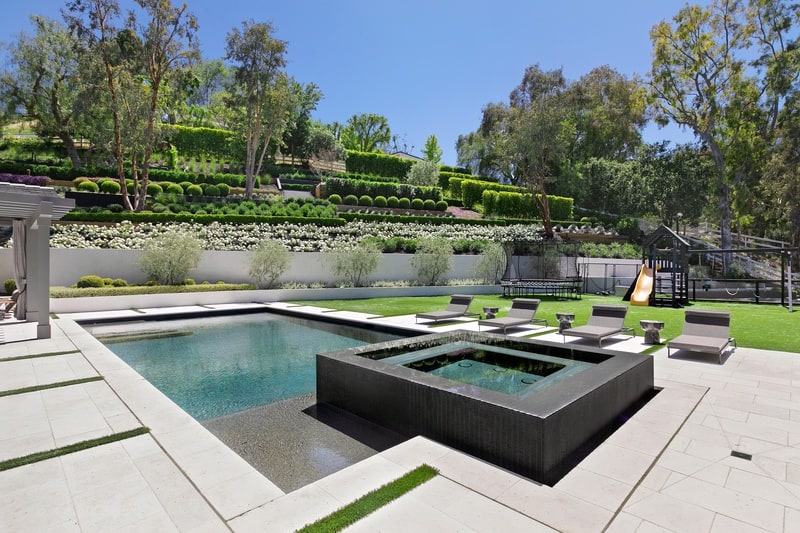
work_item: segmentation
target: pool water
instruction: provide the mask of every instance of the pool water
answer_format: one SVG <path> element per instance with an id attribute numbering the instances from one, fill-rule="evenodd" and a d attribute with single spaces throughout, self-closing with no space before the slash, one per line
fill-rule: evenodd
<path id="1" fill-rule="evenodd" d="M 197 420 L 207 420 L 273 402 L 314 392 L 316 383 L 315 356 L 320 352 L 344 349 L 399 338 L 395 335 L 346 326 L 276 315 L 260 314 L 219 317 L 108 326 L 94 326 L 88 329 L 111 350 L 151 383 Z"/>
<path id="2" fill-rule="evenodd" d="M 503 393 L 523 397 L 591 367 L 592 363 L 571 359 L 566 359 L 533 352 L 527 352 L 495 345 L 491 346 L 472 342 L 454 342 L 449 344 L 437 345 L 419 350 L 410 350 L 398 355 L 387 357 L 383 361 L 420 371 L 466 384 L 473 385 Z"/>

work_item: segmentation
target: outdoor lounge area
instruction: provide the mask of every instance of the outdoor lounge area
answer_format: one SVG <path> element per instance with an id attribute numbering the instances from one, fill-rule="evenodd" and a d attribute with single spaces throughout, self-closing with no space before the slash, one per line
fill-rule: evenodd
<path id="1" fill-rule="evenodd" d="M 495 531 L 499 522 L 509 531 L 630 531 L 641 529 L 673 531 L 760 530 L 790 532 L 800 528 L 798 443 L 792 417 L 797 413 L 800 377 L 796 354 L 739 347 L 721 366 L 693 358 L 668 358 L 666 346 L 651 355 L 659 394 L 553 487 L 543 486 L 425 438 L 415 438 L 286 495 L 174 405 L 73 321 L 92 313 L 54 318 L 52 338 L 4 344 L 0 358 L 3 391 L 76 379 L 103 379 L 33 393 L 0 397 L 2 425 L 20 438 L 0 440 L 0 452 L 5 458 L 144 426 L 150 430 L 142 435 L 0 472 L 0 489 L 6 497 L 0 504 L 3 526 L 16 531 L 43 530 L 78 524 L 83 532 L 127 527 L 142 530 L 176 530 L 293 531 L 424 463 L 439 469 L 439 476 L 359 522 L 353 531 L 387 530 L 401 523 L 405 530 L 454 530 Z M 118 316 L 231 309 L 229 305 L 174 309 L 116 310 Z M 290 308 L 296 313 L 332 314 L 321 307 L 276 303 L 262 304 L 271 309 Z M 427 327 L 411 316 L 376 319 L 421 330 Z M 614 343 L 614 350 L 643 351 L 641 336 Z M 377 318 L 338 312 L 354 322 L 372 322 Z M 477 321 L 471 321 L 440 328 L 477 328 Z M 541 335 L 561 344 L 558 332 Z M 25 396 L 41 398 L 41 402 L 19 403 Z"/>

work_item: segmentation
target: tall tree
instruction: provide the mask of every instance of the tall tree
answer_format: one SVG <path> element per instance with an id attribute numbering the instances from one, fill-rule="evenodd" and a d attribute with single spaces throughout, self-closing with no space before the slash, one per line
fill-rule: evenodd
<path id="1" fill-rule="evenodd" d="M 343 143 L 347 149 L 365 152 L 375 152 L 380 151 L 380 147 L 388 143 L 391 138 L 391 134 L 387 118 L 381 115 L 371 113 L 354 115 L 348 119 L 346 126 L 343 129 L 341 138 Z"/>
<path id="2" fill-rule="evenodd" d="M 264 160 L 273 138 L 279 138 L 286 125 L 291 108 L 290 81 L 282 69 L 286 66 L 285 56 L 287 43 L 274 37 L 274 29 L 271 23 L 257 23 L 251 20 L 242 23 L 241 28 L 235 28 L 226 35 L 226 59 L 233 63 L 235 85 L 229 89 L 229 107 L 239 110 L 239 119 L 245 139 L 245 169 L 246 179 L 245 196 L 251 198 L 254 189 L 255 179 L 259 174 Z"/>
<path id="3" fill-rule="evenodd" d="M 42 138 L 57 137 L 62 143 L 74 167 L 84 166 L 74 141 L 75 137 L 80 134 L 80 113 L 76 101 L 80 86 L 78 64 L 79 46 L 77 41 L 63 24 L 40 16 L 31 16 L 30 19 L 35 29 L 35 35 L 20 34 L 15 41 L 6 46 L 9 56 L 9 68 L 0 74 L 0 89 L 4 101 L 14 110 L 21 108 L 27 118 L 33 120 L 34 131 Z"/>
<path id="4" fill-rule="evenodd" d="M 789 89 L 796 80 L 798 65 L 794 41 L 790 36 L 798 19 L 798 7 L 779 0 L 750 0 L 748 9 L 744 2 L 735 0 L 714 0 L 708 7 L 687 6 L 680 10 L 671 23 L 661 22 L 651 30 L 654 52 L 650 85 L 657 120 L 662 123 L 673 122 L 690 128 L 707 148 L 716 168 L 715 184 L 719 209 L 722 248 L 730 248 L 732 243 L 732 202 L 736 188 L 744 189 L 748 178 L 757 175 L 766 144 L 770 142 L 783 103 Z"/>
<path id="5" fill-rule="evenodd" d="M 422 153 L 425 160 L 430 161 L 434 163 L 439 163 L 443 154 L 442 150 L 435 135 L 431 135 L 427 137 Z"/>
<path id="6" fill-rule="evenodd" d="M 321 91 L 316 84 L 310 83 L 304 86 L 298 82 L 294 81 L 291 86 L 292 102 L 287 125 L 283 137 L 283 142 L 292 158 L 298 158 L 303 161 L 307 160 L 311 154 L 310 149 L 310 138 L 312 130 L 311 112 L 315 110 L 323 95 Z"/>

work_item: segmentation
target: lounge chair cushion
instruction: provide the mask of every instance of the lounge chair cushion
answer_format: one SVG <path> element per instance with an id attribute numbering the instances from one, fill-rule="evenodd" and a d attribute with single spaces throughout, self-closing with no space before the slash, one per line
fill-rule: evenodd
<path id="1" fill-rule="evenodd" d="M 471 295 L 460 295 L 456 294 L 451 296 L 450 304 L 443 310 L 416 314 L 416 319 L 423 319 L 436 321 L 459 317 L 475 313 L 468 313 L 468 309 L 474 297 Z"/>
<path id="2" fill-rule="evenodd" d="M 562 332 L 564 336 L 571 336 L 601 340 L 606 337 L 622 332 L 621 328 L 587 325 L 586 325 L 575 328 L 567 329 Z"/>
<path id="3" fill-rule="evenodd" d="M 507 315 L 503 317 L 490 319 L 480 320 L 478 323 L 479 327 L 484 326 L 502 328 L 505 334 L 506 328 L 533 323 L 538 323 L 542 325 L 547 325 L 546 319 L 535 318 L 536 312 L 540 303 L 540 299 L 532 299 L 518 298 L 513 300 L 512 305 Z"/>
<path id="4" fill-rule="evenodd" d="M 681 335 L 669 341 L 669 348 L 676 349 L 683 349 L 692 351 L 718 354 L 728 345 L 729 341 L 728 337 L 718 337 L 691 335 Z"/>

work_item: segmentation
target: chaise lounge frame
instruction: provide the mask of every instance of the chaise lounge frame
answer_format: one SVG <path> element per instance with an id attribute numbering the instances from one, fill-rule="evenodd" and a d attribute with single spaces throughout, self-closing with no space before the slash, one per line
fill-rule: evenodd
<path id="1" fill-rule="evenodd" d="M 502 328 L 504 335 L 507 329 L 532 323 L 547 326 L 548 324 L 547 320 L 543 318 L 534 318 L 541 300 L 539 299 L 515 298 L 507 315 L 499 318 L 478 320 L 478 331 L 482 326 Z"/>
<path id="2" fill-rule="evenodd" d="M 684 323 L 681 335 L 667 342 L 668 357 L 671 357 L 671 350 L 681 349 L 692 352 L 716 354 L 721 365 L 723 355 L 729 345 L 733 344 L 734 348 L 738 347 L 735 338 L 730 336 L 730 312 L 726 311 L 698 310 L 686 310 Z"/>
<path id="3" fill-rule="evenodd" d="M 449 304 L 444 310 L 415 314 L 415 323 L 421 319 L 430 320 L 434 323 L 445 320 L 467 316 L 480 316 L 480 314 L 475 312 L 469 312 L 468 309 L 474 297 L 473 295 L 453 294 Z"/>
<path id="4" fill-rule="evenodd" d="M 567 336 L 586 338 L 598 341 L 598 347 L 602 347 L 602 341 L 606 338 L 621 333 L 628 333 L 635 338 L 635 331 L 633 327 L 624 327 L 624 321 L 628 310 L 628 306 L 620 305 L 596 304 L 592 308 L 592 313 L 586 325 L 563 330 L 561 333 L 565 343 Z"/>

